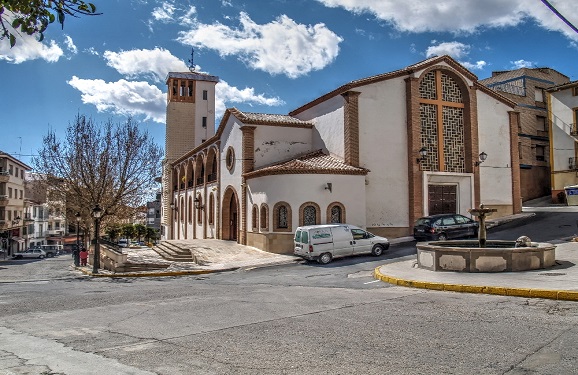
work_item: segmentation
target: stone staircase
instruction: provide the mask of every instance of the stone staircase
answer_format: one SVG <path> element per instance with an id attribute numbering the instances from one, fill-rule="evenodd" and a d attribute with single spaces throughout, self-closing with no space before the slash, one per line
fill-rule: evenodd
<path id="1" fill-rule="evenodd" d="M 125 273 L 132 272 L 151 271 L 158 270 L 162 270 L 168 268 L 171 264 L 163 264 L 141 263 L 130 263 L 128 262 L 120 266 L 115 269 L 115 272 Z"/>
<path id="2" fill-rule="evenodd" d="M 164 259 L 169 261 L 178 262 L 191 262 L 198 263 L 195 255 L 191 253 L 190 249 L 180 247 L 179 245 L 168 241 L 164 241 L 152 247 L 152 249 L 160 255 Z"/>

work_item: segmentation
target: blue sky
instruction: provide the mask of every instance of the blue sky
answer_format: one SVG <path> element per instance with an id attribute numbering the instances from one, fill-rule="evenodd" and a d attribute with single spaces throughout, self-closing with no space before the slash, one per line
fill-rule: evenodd
<path id="1" fill-rule="evenodd" d="M 539 0 L 248 0 L 150 1 L 146 0 L 93 0 L 101 16 L 66 19 L 63 31 L 57 23 L 50 26 L 41 44 L 32 38 L 19 39 L 16 47 L 10 49 L 6 40 L 0 41 L 0 71 L 2 82 L 0 93 L 0 150 L 12 154 L 28 164 L 42 145 L 42 138 L 50 128 L 62 139 L 66 128 L 78 113 L 93 117 L 99 124 L 106 121 L 123 122 L 129 114 L 140 123 L 163 148 L 166 95 L 165 76 L 170 71 L 187 71 L 191 48 L 195 48 L 194 61 L 197 70 L 219 76 L 221 81 L 217 86 L 217 113 L 219 119 L 226 107 L 236 107 L 243 111 L 285 114 L 349 81 L 399 69 L 434 55 L 449 54 L 482 79 L 490 76 L 492 71 L 531 67 L 551 67 L 578 81 L 578 36 Z M 551 0 L 552 4 L 574 25 L 578 25 L 574 0 Z"/>

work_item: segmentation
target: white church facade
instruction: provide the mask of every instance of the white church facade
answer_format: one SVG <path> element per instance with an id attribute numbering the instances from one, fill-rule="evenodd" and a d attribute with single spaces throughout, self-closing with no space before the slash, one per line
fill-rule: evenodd
<path id="1" fill-rule="evenodd" d="M 390 238 L 410 235 L 416 218 L 437 213 L 452 212 L 468 215 L 467 210 L 482 203 L 498 210 L 495 215 L 507 215 L 521 211 L 520 174 L 517 158 L 519 114 L 513 110 L 515 103 L 478 83 L 476 76 L 447 55 L 429 59 L 400 70 L 350 82 L 285 115 L 250 113 L 233 108 L 227 109 L 216 131 L 210 121 L 214 118 L 214 87 L 219 78 L 198 73 L 168 73 L 167 135 L 163 182 L 163 237 L 167 239 L 215 238 L 234 241 L 276 253 L 292 253 L 292 233 L 298 226 L 336 222 L 349 223 Z"/>

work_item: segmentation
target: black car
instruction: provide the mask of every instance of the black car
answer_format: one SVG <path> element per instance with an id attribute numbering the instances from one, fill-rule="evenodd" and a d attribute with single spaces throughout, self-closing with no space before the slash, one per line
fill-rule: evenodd
<path id="1" fill-rule="evenodd" d="M 479 223 L 465 216 L 457 214 L 441 214 L 419 218 L 414 225 L 414 238 L 417 240 L 444 240 L 452 238 L 469 237 L 477 237 L 479 227 Z"/>

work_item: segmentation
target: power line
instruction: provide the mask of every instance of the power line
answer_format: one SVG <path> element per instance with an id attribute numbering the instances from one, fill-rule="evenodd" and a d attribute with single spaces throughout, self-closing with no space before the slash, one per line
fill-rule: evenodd
<path id="1" fill-rule="evenodd" d="M 548 0 L 541 0 L 548 8 L 562 20 L 575 32 L 578 33 L 578 28 L 577 28 L 559 12 Z"/>

